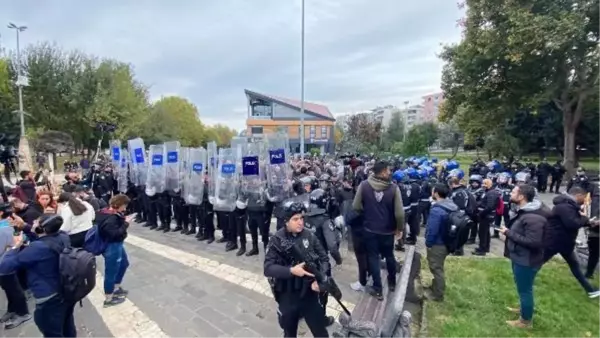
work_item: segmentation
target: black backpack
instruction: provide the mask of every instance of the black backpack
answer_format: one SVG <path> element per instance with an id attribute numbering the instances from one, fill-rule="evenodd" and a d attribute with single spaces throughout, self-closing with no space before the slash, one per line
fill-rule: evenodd
<path id="1" fill-rule="evenodd" d="M 448 214 L 448 220 L 443 238 L 449 253 L 454 253 L 458 249 L 464 246 L 464 245 L 468 239 L 469 235 L 471 219 L 465 211 L 458 209 L 454 212 L 442 207 Z"/>
<path id="2" fill-rule="evenodd" d="M 60 292 L 65 301 L 73 304 L 78 302 L 82 305 L 81 301 L 93 290 L 96 284 L 96 260 L 95 255 L 81 248 L 77 248 L 67 247 L 61 250 L 57 247 L 55 243 L 48 241 L 44 241 L 48 246 L 58 254 L 59 264 L 59 272 L 61 280 L 61 288 Z"/>
<path id="3" fill-rule="evenodd" d="M 463 189 L 463 193 L 466 194 L 465 199 L 466 203 L 464 212 L 472 219 L 476 216 L 477 210 L 477 202 L 475 196 L 471 193 L 465 189 L 464 191 Z"/>

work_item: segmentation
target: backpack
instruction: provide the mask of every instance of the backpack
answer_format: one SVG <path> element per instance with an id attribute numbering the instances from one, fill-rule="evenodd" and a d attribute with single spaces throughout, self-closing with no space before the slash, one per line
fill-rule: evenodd
<path id="1" fill-rule="evenodd" d="M 108 244 L 105 240 L 101 238 L 98 225 L 94 224 L 92 228 L 88 230 L 86 234 L 83 247 L 87 251 L 92 254 L 96 256 L 103 254 Z"/>
<path id="2" fill-rule="evenodd" d="M 442 207 L 448 214 L 448 220 L 443 239 L 449 253 L 454 253 L 458 249 L 464 246 L 464 245 L 468 239 L 470 228 L 471 219 L 465 211 L 459 209 L 455 211 L 451 211 L 443 207 Z"/>
<path id="3" fill-rule="evenodd" d="M 477 202 L 474 195 L 465 189 L 463 191 L 466 196 L 465 197 L 466 204 L 465 207 L 465 213 L 472 218 L 476 216 L 477 206 Z"/>
<path id="4" fill-rule="evenodd" d="M 67 247 L 61 250 L 53 243 L 46 241 L 47 245 L 58 254 L 59 264 L 59 270 L 61 290 L 60 292 L 66 303 L 73 304 L 78 302 L 82 305 L 81 301 L 85 297 L 93 290 L 96 284 L 96 260 L 93 254 L 81 248 L 77 248 Z"/>

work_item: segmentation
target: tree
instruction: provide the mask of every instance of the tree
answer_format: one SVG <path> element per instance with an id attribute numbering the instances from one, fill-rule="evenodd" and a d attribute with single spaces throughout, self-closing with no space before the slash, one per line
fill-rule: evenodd
<path id="1" fill-rule="evenodd" d="M 205 132 L 205 128 L 199 118 L 198 108 L 186 99 L 176 96 L 164 97 L 157 101 L 151 106 L 149 115 L 142 125 L 141 129 L 144 140 L 150 144 L 178 140 L 182 146 L 197 147 L 202 144 Z"/>
<path id="2" fill-rule="evenodd" d="M 479 131 L 486 135 L 483 126 L 492 127 L 503 124 L 520 110 L 533 110 L 552 101 L 561 113 L 563 120 L 565 166 L 570 174 L 574 173 L 576 141 L 576 132 L 582 119 L 584 107 L 594 100 L 594 106 L 598 106 L 597 96 L 591 94 L 598 91 L 599 23 L 599 0 L 534 0 L 493 2 L 482 0 L 467 0 L 467 15 L 464 21 L 463 40 L 458 44 L 445 47 L 440 57 L 446 62 L 442 77 L 442 86 L 447 101 L 441 107 L 443 120 L 458 116 L 457 123 L 469 134 Z"/>
<path id="3" fill-rule="evenodd" d="M 344 134 L 343 129 L 336 124 L 334 128 L 334 143 L 337 145 L 339 145 L 342 141 Z"/>
<path id="4" fill-rule="evenodd" d="M 441 148 L 448 148 L 452 149 L 452 154 L 451 158 L 454 158 L 457 154 L 460 147 L 463 143 L 464 139 L 464 135 L 460 130 L 458 125 L 455 120 L 451 120 L 446 123 L 441 123 L 438 128 L 439 140 Z"/>
<path id="5" fill-rule="evenodd" d="M 398 110 L 397 112 L 393 112 L 388 126 L 385 131 L 384 136 L 384 144 L 386 149 L 391 149 L 396 142 L 402 142 L 404 139 L 405 125 L 401 114 Z"/>
<path id="6" fill-rule="evenodd" d="M 18 144 L 20 133 L 20 129 L 18 116 L 13 112 L 17 107 L 15 105 L 16 101 L 14 97 L 13 84 L 11 78 L 10 79 L 9 65 L 6 59 L 0 59 L 0 118 L 2 122 L 0 125 L 0 144 L 4 146 L 11 146 L 16 147 Z"/>
<path id="7" fill-rule="evenodd" d="M 428 153 L 428 142 L 427 135 L 415 126 L 408 131 L 407 135 L 406 140 L 402 145 L 402 154 L 405 156 L 417 156 L 424 155 Z"/>
<path id="8" fill-rule="evenodd" d="M 343 136 L 342 145 L 342 152 L 357 152 L 368 153 L 375 152 L 381 143 L 381 122 L 377 120 L 373 120 L 368 114 L 355 114 L 350 117 L 347 122 L 346 131 Z"/>

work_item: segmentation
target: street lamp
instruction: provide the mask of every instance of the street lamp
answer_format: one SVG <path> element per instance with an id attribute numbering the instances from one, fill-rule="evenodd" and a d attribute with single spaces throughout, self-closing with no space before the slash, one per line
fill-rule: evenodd
<path id="1" fill-rule="evenodd" d="M 301 8 L 301 80 L 300 115 L 301 113 L 300 122 L 300 149 L 301 159 L 304 159 L 305 147 L 304 117 L 304 67 L 305 33 L 305 0 L 302 0 Z"/>
<path id="2" fill-rule="evenodd" d="M 21 73 L 20 43 L 20 35 L 19 33 L 24 31 L 28 28 L 25 26 L 18 26 L 13 23 L 9 23 L 7 28 L 15 29 L 16 33 L 17 53 L 17 79 L 16 83 L 18 87 L 19 105 L 20 127 L 21 131 L 21 135 L 24 136 L 25 134 L 24 115 L 23 104 L 22 91 L 22 87 L 27 85 L 27 80 Z"/>

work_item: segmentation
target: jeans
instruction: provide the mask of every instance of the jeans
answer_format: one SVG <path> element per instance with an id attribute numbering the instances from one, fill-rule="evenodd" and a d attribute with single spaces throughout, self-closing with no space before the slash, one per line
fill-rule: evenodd
<path id="1" fill-rule="evenodd" d="M 517 264 L 512 261 L 512 267 L 514 279 L 519 297 L 520 303 L 521 318 L 527 321 L 531 321 L 533 317 L 534 307 L 533 287 L 535 278 L 540 268 L 536 267 L 530 267 Z"/>
<path id="2" fill-rule="evenodd" d="M 77 335 L 73 312 L 75 304 L 68 304 L 64 302 L 63 298 L 57 295 L 46 301 L 40 304 L 36 304 L 36 308 L 34 314 L 34 321 L 40 331 L 44 337 L 76 337 Z"/>
<path id="3" fill-rule="evenodd" d="M 370 274 L 373 278 L 373 288 L 380 293 L 382 290 L 382 286 L 380 270 L 380 255 L 385 259 L 388 275 L 388 285 L 396 286 L 396 261 L 393 253 L 394 249 L 394 234 L 387 235 L 377 234 L 366 231 L 364 231 L 364 237 L 368 259 L 368 269 Z"/>
<path id="4" fill-rule="evenodd" d="M 568 265 L 573 275 L 588 294 L 597 290 L 588 282 L 580 268 L 579 262 L 576 254 L 574 250 L 557 251 L 555 250 L 546 250 L 544 253 L 544 263 L 551 259 L 554 255 L 559 254 L 561 255 Z"/>
<path id="5" fill-rule="evenodd" d="M 104 291 L 106 295 L 114 293 L 115 284 L 121 284 L 129 264 L 128 258 L 124 246 L 123 242 L 113 242 L 108 244 L 107 248 L 103 254 L 105 261 Z"/>
<path id="6" fill-rule="evenodd" d="M 20 316 L 29 314 L 28 306 L 27 301 L 22 288 L 17 277 L 16 273 L 12 273 L 12 274 L 0 276 L 0 286 L 5 292 L 7 300 L 7 313 L 14 313 Z"/>

